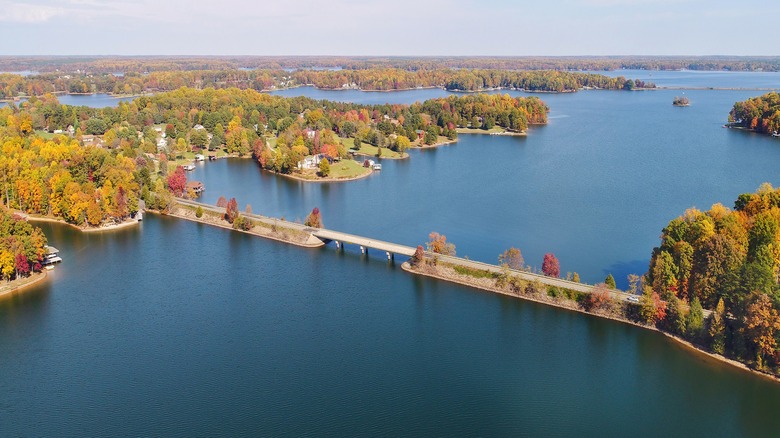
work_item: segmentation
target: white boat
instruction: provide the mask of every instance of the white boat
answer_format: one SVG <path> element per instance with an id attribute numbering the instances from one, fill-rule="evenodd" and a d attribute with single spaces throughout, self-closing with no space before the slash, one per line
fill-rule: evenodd
<path id="1" fill-rule="evenodd" d="M 186 164 L 188 165 L 183 165 L 182 168 L 186 171 L 191 171 L 195 170 L 195 165 L 193 164 Z"/>
<path id="2" fill-rule="evenodd" d="M 373 170 L 377 170 L 381 171 L 382 169 L 382 164 L 376 163 L 377 164 L 373 164 Z"/>

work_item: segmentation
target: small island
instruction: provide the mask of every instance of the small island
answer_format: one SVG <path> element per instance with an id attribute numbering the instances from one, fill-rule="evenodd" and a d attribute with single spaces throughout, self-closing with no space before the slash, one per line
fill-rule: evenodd
<path id="1" fill-rule="evenodd" d="M 688 98 L 684 96 L 680 97 L 676 96 L 675 97 L 673 101 L 673 106 L 683 107 L 688 106 L 690 106 L 690 102 Z"/>

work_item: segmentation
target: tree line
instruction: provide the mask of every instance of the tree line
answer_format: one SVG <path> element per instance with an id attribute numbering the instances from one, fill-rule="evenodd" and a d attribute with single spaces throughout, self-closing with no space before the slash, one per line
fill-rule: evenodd
<path id="1" fill-rule="evenodd" d="M 314 70 L 242 70 L 238 69 L 216 70 L 180 70 L 158 71 L 147 73 L 129 72 L 119 75 L 108 73 L 76 73 L 66 74 L 57 72 L 28 76 L 9 74 L 0 74 L 0 99 L 8 99 L 20 96 L 39 96 L 49 93 L 107 93 L 132 95 L 169 91 L 183 87 L 224 89 L 229 88 L 253 89 L 259 91 L 291 87 L 310 84 L 323 89 L 356 88 L 366 90 L 399 90 L 423 87 L 439 87 L 450 90 L 475 91 L 498 88 L 553 92 L 572 92 L 584 87 L 611 89 L 653 88 L 654 84 L 618 77 L 614 78 L 599 74 L 551 70 L 537 71 L 527 71 L 484 69 L 448 69 L 440 68 L 407 70 L 407 69 L 377 67 L 368 69 Z"/>
<path id="2" fill-rule="evenodd" d="M 732 125 L 756 131 L 765 134 L 771 134 L 780 132 L 780 95 L 776 92 L 772 92 L 764 95 L 748 99 L 740 102 L 736 102 L 729 114 L 728 119 Z"/>
<path id="3" fill-rule="evenodd" d="M 107 73 L 130 72 L 148 73 L 158 71 L 253 69 L 349 69 L 394 68 L 413 70 L 444 68 L 467 69 L 540 70 L 584 70 L 599 71 L 625 69 L 658 70 L 679 70 L 780 71 L 780 58 L 768 56 L 556 56 L 490 57 L 410 57 L 344 56 L 225 56 L 203 57 L 117 57 L 103 56 L 83 57 L 7 56 L 0 59 L 0 71 L 75 72 Z"/>
<path id="4" fill-rule="evenodd" d="M 650 320 L 666 330 L 679 334 L 714 352 L 727 355 L 761 369 L 776 372 L 780 359 L 777 343 L 780 327 L 780 285 L 780 191 L 764 183 L 756 193 L 739 195 L 732 210 L 718 203 L 705 212 L 694 209 L 687 210 L 684 215 L 673 220 L 663 229 L 660 246 L 653 250 L 649 271 L 646 276 L 646 299 L 655 303 L 655 312 Z M 702 307 L 714 310 L 706 325 L 697 322 L 692 327 L 687 316 L 693 311 L 699 311 Z"/>

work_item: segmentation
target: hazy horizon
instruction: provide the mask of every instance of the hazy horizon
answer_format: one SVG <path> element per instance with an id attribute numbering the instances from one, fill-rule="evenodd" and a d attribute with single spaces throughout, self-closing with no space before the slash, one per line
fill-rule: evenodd
<path id="1" fill-rule="evenodd" d="M 413 57 L 472 56 L 778 56 L 773 26 L 758 26 L 767 17 L 780 15 L 780 5 L 748 0 L 738 4 L 721 0 L 557 0 L 520 5 L 506 0 L 463 0 L 420 2 L 401 0 L 392 3 L 372 1 L 340 0 L 328 3 L 303 0 L 293 7 L 280 3 L 258 4 L 244 0 L 225 0 L 221 2 L 170 0 L 59 0 L 0 0 L 0 23 L 11 38 L 0 39 L 0 54 L 11 56 L 405 56 Z M 750 42 L 734 37 L 741 29 L 750 30 Z"/>

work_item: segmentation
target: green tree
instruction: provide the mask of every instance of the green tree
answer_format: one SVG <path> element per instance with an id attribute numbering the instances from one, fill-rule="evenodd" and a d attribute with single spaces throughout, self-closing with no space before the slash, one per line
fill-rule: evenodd
<path id="1" fill-rule="evenodd" d="M 719 354 L 724 354 L 725 350 L 726 331 L 725 324 L 725 308 L 724 301 L 721 297 L 718 302 L 714 312 L 711 314 L 709 326 L 709 333 L 711 340 L 711 348 L 714 353 Z"/>
<path id="2" fill-rule="evenodd" d="M 196 208 L 195 215 L 197 218 L 201 218 L 203 216 L 204 212 L 202 207 L 200 206 L 199 206 Z"/>
<path id="3" fill-rule="evenodd" d="M 698 298 L 694 298 L 690 305 L 690 309 L 687 315 L 685 324 L 686 328 L 686 333 L 689 338 L 693 340 L 697 340 L 701 338 L 704 325 L 703 309 Z"/>
<path id="4" fill-rule="evenodd" d="M 329 175 L 331 169 L 330 167 L 329 160 L 324 158 L 320 161 L 319 166 L 319 170 L 320 176 L 325 177 Z"/>
<path id="5" fill-rule="evenodd" d="M 604 284 L 610 289 L 616 289 L 616 283 L 614 278 L 612 274 L 610 272 L 606 278 Z"/>

